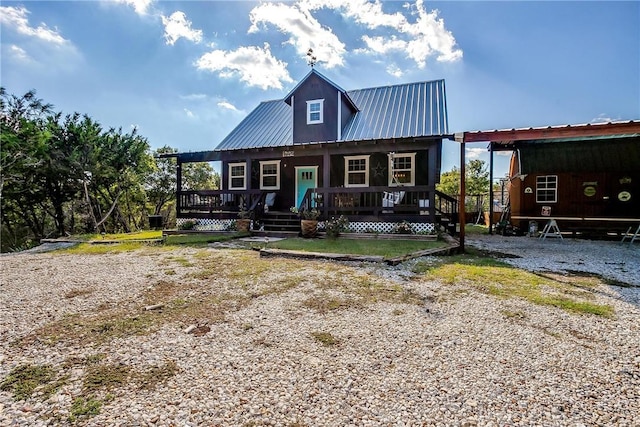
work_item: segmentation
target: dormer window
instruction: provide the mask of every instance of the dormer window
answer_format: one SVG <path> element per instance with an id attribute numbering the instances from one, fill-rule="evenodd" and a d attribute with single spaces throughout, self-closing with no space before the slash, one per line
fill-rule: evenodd
<path id="1" fill-rule="evenodd" d="M 312 100 L 307 101 L 307 124 L 319 124 L 323 123 L 323 109 L 324 99 L 318 99 Z"/>

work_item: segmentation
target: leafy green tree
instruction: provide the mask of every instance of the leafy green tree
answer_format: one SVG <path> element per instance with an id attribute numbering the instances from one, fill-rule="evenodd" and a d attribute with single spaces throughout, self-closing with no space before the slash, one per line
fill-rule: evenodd
<path id="1" fill-rule="evenodd" d="M 488 202 L 489 186 L 489 172 L 485 162 L 481 160 L 475 159 L 465 163 L 465 191 L 467 210 L 474 210 L 476 207 L 476 199 L 470 196 L 483 196 L 485 206 Z M 440 183 L 435 186 L 437 190 L 454 197 L 459 196 L 460 188 L 460 169 L 454 166 L 451 171 L 448 171 L 441 174 Z"/>

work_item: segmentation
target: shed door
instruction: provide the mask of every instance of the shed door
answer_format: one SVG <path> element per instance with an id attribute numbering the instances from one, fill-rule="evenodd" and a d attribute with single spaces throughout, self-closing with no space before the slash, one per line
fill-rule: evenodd
<path id="1" fill-rule="evenodd" d="M 304 166 L 300 167 L 295 167 L 296 173 L 296 179 L 295 190 L 296 194 L 295 201 L 295 205 L 299 206 L 306 192 L 310 188 L 316 188 L 318 184 L 317 174 L 318 170 L 318 166 Z"/>

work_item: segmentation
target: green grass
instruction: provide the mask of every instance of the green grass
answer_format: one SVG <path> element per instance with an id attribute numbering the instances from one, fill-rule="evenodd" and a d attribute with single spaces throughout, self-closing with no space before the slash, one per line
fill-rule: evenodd
<path id="1" fill-rule="evenodd" d="M 24 400 L 28 398 L 32 395 L 36 388 L 49 384 L 56 379 L 56 372 L 50 365 L 20 365 L 12 370 L 6 378 L 0 384 L 0 390 L 12 392 L 15 400 Z"/>
<path id="2" fill-rule="evenodd" d="M 469 286 L 483 293 L 503 298 L 520 298 L 537 305 L 557 307 L 568 312 L 587 314 L 609 317 L 615 313 L 611 306 L 593 302 L 593 294 L 588 290 L 594 287 L 593 278 L 560 276 L 556 275 L 541 275 L 515 268 L 507 264 L 476 253 L 471 253 L 447 258 L 436 264 L 419 263 L 414 266 L 414 272 L 424 275 L 425 278 L 439 280 L 449 285 Z"/>
<path id="3" fill-rule="evenodd" d="M 117 241 L 126 240 L 139 240 L 162 239 L 162 231 L 158 230 L 144 230 L 136 232 L 128 233 L 110 233 L 102 235 L 98 233 L 86 235 L 82 236 L 83 240 L 119 240 Z"/>
<path id="4" fill-rule="evenodd" d="M 208 234 L 204 233 L 202 234 L 188 234 L 168 235 L 166 236 L 165 245 L 191 245 L 195 246 L 208 244 L 209 243 L 229 241 L 244 236 L 248 236 L 248 233 L 220 234 Z"/>
<path id="5" fill-rule="evenodd" d="M 413 252 L 441 247 L 445 247 L 446 243 L 435 241 L 404 240 L 362 239 L 347 239 L 343 238 L 333 239 L 314 239 L 293 238 L 269 243 L 265 247 L 279 249 L 326 253 L 334 253 L 360 255 L 382 256 L 387 258 L 391 258 L 408 254 Z"/>
<path id="6" fill-rule="evenodd" d="M 331 334 L 332 333 L 327 332 L 323 332 L 315 331 L 317 332 L 312 332 L 311 335 L 315 340 L 325 346 L 332 346 L 336 345 L 341 341 Z"/>

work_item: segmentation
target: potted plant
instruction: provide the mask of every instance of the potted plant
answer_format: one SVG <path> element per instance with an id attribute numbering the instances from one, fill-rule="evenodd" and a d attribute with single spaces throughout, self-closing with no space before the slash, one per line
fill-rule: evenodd
<path id="1" fill-rule="evenodd" d="M 236 222 L 236 227 L 238 232 L 248 232 L 251 224 L 250 213 L 243 204 L 238 212 L 238 219 Z"/>
<path id="2" fill-rule="evenodd" d="M 314 208 L 307 210 L 308 209 L 299 210 L 296 206 L 290 208 L 290 211 L 297 214 L 301 220 L 301 233 L 302 237 L 308 238 L 315 237 L 317 230 L 318 218 L 321 212 Z"/>

